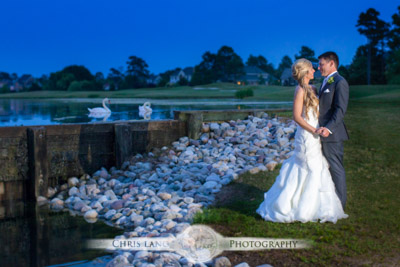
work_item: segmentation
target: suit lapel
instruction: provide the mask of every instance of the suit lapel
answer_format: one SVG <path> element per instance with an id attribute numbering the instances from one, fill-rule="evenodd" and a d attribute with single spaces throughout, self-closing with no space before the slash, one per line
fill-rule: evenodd
<path id="1" fill-rule="evenodd" d="M 323 88 L 321 84 L 321 87 L 319 93 L 319 98 L 322 96 L 323 92 L 325 89 L 326 88 L 330 86 L 330 85 L 334 83 L 335 82 L 331 83 L 330 83 L 329 84 L 328 80 L 324 86 Z M 337 71 L 333 76 L 330 76 L 334 78 L 334 81 L 336 81 L 336 77 L 339 75 Z"/>

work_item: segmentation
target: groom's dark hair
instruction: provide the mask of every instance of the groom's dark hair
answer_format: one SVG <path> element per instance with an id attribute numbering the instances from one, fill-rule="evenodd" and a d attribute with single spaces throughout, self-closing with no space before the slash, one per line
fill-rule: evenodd
<path id="1" fill-rule="evenodd" d="M 334 61 L 336 68 L 337 69 L 338 69 L 339 63 L 339 59 L 336 53 L 331 51 L 327 51 L 329 52 L 326 52 L 320 55 L 318 58 L 319 59 L 323 58 L 324 59 L 329 61 L 332 60 Z"/>

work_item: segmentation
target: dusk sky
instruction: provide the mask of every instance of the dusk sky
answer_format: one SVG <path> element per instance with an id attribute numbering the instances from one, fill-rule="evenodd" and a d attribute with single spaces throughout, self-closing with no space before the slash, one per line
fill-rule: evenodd
<path id="1" fill-rule="evenodd" d="M 245 63 L 250 54 L 263 56 L 276 67 L 285 54 L 293 58 L 303 45 L 311 47 L 318 55 L 328 50 L 337 51 L 342 64 L 350 64 L 358 46 L 366 43 L 366 38 L 360 35 L 355 27 L 360 13 L 372 7 L 381 13 L 380 18 L 391 23 L 391 16 L 397 11 L 400 1 L 390 0 L 374 0 L 298 1 L 288 1 L 252 0 L 242 1 L 226 0 L 202 1 L 188 0 L 154 1 L 116 0 L 112 1 L 92 0 L 14 0 L 2 1 L 0 54 L 0 71 L 21 74 L 31 74 L 36 77 L 60 70 L 66 66 L 74 64 L 86 66 L 93 74 L 100 71 L 107 75 L 110 68 L 126 67 L 126 62 L 129 56 L 134 55 L 142 58 L 148 63 L 150 72 L 157 74 L 178 67 L 194 66 L 201 62 L 201 56 L 207 51 L 214 53 L 223 45 L 231 46 Z"/>

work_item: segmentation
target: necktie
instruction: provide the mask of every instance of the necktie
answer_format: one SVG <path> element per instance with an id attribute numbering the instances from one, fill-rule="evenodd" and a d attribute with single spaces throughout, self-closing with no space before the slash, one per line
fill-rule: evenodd
<path id="1" fill-rule="evenodd" d="M 320 89 L 320 94 L 322 90 L 325 85 L 326 85 L 328 77 L 326 77 L 323 81 L 322 85 Z"/>

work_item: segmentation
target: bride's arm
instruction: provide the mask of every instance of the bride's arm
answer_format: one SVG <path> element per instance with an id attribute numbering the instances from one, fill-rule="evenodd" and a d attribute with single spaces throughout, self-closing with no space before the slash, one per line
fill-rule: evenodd
<path id="1" fill-rule="evenodd" d="M 303 105 L 304 89 L 299 86 L 297 86 L 295 92 L 293 104 L 293 118 L 296 123 L 306 130 L 312 133 L 316 133 L 316 128 L 315 128 L 306 122 L 302 116 Z"/>

